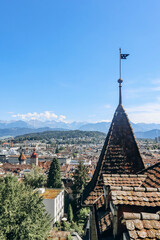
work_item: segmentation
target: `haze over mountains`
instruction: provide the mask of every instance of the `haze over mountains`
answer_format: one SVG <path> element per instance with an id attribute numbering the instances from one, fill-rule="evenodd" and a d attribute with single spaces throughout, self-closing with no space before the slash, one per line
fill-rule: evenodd
<path id="1" fill-rule="evenodd" d="M 36 120 L 25 121 L 19 120 L 17 121 L 0 121 L 0 137 L 9 136 L 13 136 L 13 137 L 29 133 L 41 132 L 45 131 L 58 130 L 72 130 L 93 131 L 99 131 L 105 133 L 107 133 L 109 129 L 111 122 L 99 122 L 95 123 L 77 122 L 68 123 L 55 121 L 46 121 L 44 122 Z M 160 136 L 160 124 L 151 123 L 153 124 L 140 123 L 134 124 L 136 123 L 131 123 L 134 132 L 136 137 L 139 138 L 150 138 L 154 139 L 155 137 Z"/>
<path id="2" fill-rule="evenodd" d="M 45 121 L 33 120 L 25 121 L 19 120 L 17 121 L 0 121 L 0 129 L 13 128 L 36 128 L 34 129 L 41 128 L 47 128 L 45 127 L 54 128 L 63 128 L 71 130 L 77 129 L 86 123 L 84 122 L 77 122 L 67 123 L 60 121 L 53 121 L 55 120 L 49 121 Z"/>

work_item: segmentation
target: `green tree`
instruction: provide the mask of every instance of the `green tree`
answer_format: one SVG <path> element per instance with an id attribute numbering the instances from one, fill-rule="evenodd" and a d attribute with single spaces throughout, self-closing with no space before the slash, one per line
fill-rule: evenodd
<path id="1" fill-rule="evenodd" d="M 77 219 L 79 224 L 82 223 L 84 224 L 90 212 L 90 209 L 88 208 L 81 208 L 78 214 L 77 215 Z"/>
<path id="2" fill-rule="evenodd" d="M 58 146 L 55 151 L 56 154 L 60 152 L 58 148 Z"/>
<path id="3" fill-rule="evenodd" d="M 43 240 L 47 237 L 50 230 L 50 218 L 48 214 L 45 210 L 42 197 L 40 197 L 37 191 L 33 191 L 29 186 L 26 186 L 22 183 L 18 182 L 17 177 L 7 176 L 1 181 L 0 194 L 0 239 L 5 240 L 25 240 L 23 239 L 32 240 Z"/>
<path id="4" fill-rule="evenodd" d="M 73 194 L 76 198 L 80 196 L 89 179 L 88 174 L 88 168 L 84 165 L 82 161 L 79 161 L 79 163 L 73 175 L 73 184 L 72 191 L 73 189 Z"/>
<path id="5" fill-rule="evenodd" d="M 73 157 L 76 158 L 77 157 L 77 153 L 73 153 Z"/>
<path id="6" fill-rule="evenodd" d="M 81 224 L 77 224 L 76 222 L 72 222 L 71 225 L 71 229 L 72 229 L 76 232 L 81 236 L 84 234 L 83 225 Z"/>
<path id="7" fill-rule="evenodd" d="M 65 150 L 64 149 L 64 147 L 62 145 L 59 149 L 59 151 Z"/>
<path id="8" fill-rule="evenodd" d="M 69 234 L 67 239 L 70 240 L 72 240 L 72 236 Z"/>
<path id="9" fill-rule="evenodd" d="M 61 226 L 63 231 L 70 231 L 71 227 L 71 223 L 63 221 L 62 220 L 62 225 Z"/>
<path id="10" fill-rule="evenodd" d="M 50 188 L 61 188 L 62 186 L 61 178 L 60 167 L 59 162 L 57 158 L 54 158 L 50 166 L 50 167 L 47 180 L 47 187 Z"/>
<path id="11" fill-rule="evenodd" d="M 34 188 L 39 188 L 44 186 L 46 183 L 47 178 L 42 171 L 43 170 L 39 167 L 35 166 L 32 167 L 34 168 L 32 168 L 30 173 L 28 173 L 24 174 L 24 181 L 25 185 L 29 185 L 33 188 L 36 189 Z"/>
<path id="12" fill-rule="evenodd" d="M 67 218 L 69 222 L 72 222 L 73 220 L 73 212 L 71 204 L 69 204 L 67 215 Z"/>

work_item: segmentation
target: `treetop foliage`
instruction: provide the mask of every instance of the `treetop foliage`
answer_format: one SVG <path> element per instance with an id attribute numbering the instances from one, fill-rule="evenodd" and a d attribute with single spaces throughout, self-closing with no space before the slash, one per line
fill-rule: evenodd
<path id="1" fill-rule="evenodd" d="M 84 131 L 76 130 L 72 130 L 70 131 L 48 131 L 36 133 L 25 134 L 25 135 L 15 137 L 15 141 L 33 140 L 49 140 L 53 138 L 56 139 L 61 139 L 66 140 L 70 138 L 71 139 L 90 137 L 91 138 L 105 138 L 106 134 L 101 132 L 95 131 Z"/>
<path id="2" fill-rule="evenodd" d="M 31 173 L 26 173 L 24 176 L 24 180 L 23 180 L 25 185 L 28 185 L 32 187 L 33 189 L 38 188 L 44 187 L 44 186 L 46 183 L 47 178 L 43 173 L 41 168 L 37 166 L 33 166 L 33 167 L 30 172 Z"/>
<path id="3" fill-rule="evenodd" d="M 72 222 L 73 220 L 73 212 L 71 204 L 70 203 L 68 207 L 67 218 L 69 222 Z"/>
<path id="4" fill-rule="evenodd" d="M 50 167 L 47 180 L 47 187 L 50 188 L 61 188 L 62 186 L 61 178 L 60 167 L 59 162 L 57 158 L 54 158 L 50 166 Z"/>
<path id="5" fill-rule="evenodd" d="M 79 197 L 87 183 L 89 179 L 88 172 L 88 167 L 86 167 L 82 161 L 79 161 L 79 163 L 73 175 L 73 188 L 72 186 L 73 194 L 77 197 Z"/>
<path id="6" fill-rule="evenodd" d="M 1 179 L 0 190 L 0 238 L 2 240 L 8 239 L 9 240 L 44 240 L 47 236 L 49 232 L 50 228 L 50 218 L 44 207 L 43 200 L 39 195 L 37 191 L 33 191 L 29 186 L 26 186 L 22 183 L 18 182 L 17 177 L 7 176 L 3 179 Z"/>

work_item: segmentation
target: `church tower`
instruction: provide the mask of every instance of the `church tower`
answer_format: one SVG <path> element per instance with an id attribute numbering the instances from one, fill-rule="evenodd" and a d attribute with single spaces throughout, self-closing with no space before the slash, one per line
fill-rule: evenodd
<path id="1" fill-rule="evenodd" d="M 38 154 L 36 152 L 35 147 L 34 150 L 31 156 L 31 159 L 30 164 L 32 165 L 33 164 L 37 166 L 38 166 Z"/>
<path id="2" fill-rule="evenodd" d="M 26 164 L 26 157 L 23 152 L 22 150 L 21 153 L 18 159 L 19 160 L 19 164 L 22 165 L 22 164 Z"/>

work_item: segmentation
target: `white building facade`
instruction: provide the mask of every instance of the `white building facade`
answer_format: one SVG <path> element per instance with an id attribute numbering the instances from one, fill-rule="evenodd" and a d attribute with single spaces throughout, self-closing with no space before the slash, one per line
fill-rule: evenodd
<path id="1" fill-rule="evenodd" d="M 44 190 L 43 194 L 41 191 L 41 193 L 44 199 L 43 202 L 45 206 L 46 210 L 50 215 L 52 220 L 52 226 L 57 220 L 58 222 L 63 218 L 64 214 L 64 189 L 44 189 Z"/>

